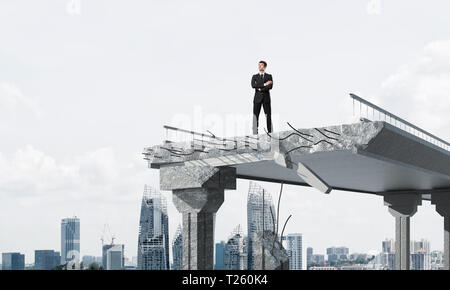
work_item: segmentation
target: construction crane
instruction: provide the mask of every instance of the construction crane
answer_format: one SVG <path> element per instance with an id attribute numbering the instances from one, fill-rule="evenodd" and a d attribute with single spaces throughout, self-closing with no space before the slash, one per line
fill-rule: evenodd
<path id="1" fill-rule="evenodd" d="M 108 223 L 105 223 L 104 225 L 100 239 L 102 243 L 102 247 L 105 243 L 106 238 L 112 242 L 109 244 L 113 245 L 114 244 L 114 240 L 116 239 L 114 234 L 112 234 Z"/>

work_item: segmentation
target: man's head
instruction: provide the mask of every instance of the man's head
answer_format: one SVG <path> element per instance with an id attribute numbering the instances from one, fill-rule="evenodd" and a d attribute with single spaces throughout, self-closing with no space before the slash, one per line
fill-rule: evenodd
<path id="1" fill-rule="evenodd" d="M 260 61 L 258 64 L 258 68 L 261 73 L 263 73 L 265 70 L 267 66 L 267 63 L 264 61 Z"/>

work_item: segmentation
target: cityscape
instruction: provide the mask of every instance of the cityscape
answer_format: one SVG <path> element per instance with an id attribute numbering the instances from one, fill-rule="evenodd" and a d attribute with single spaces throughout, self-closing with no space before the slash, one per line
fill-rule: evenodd
<path id="1" fill-rule="evenodd" d="M 104 234 L 101 240 L 102 244 L 99 248 L 100 256 L 81 255 L 80 250 L 81 241 L 80 236 L 81 219 L 76 216 L 62 219 L 60 223 L 61 229 L 61 250 L 38 249 L 34 250 L 34 263 L 25 265 L 25 255 L 19 252 L 2 253 L 1 270 L 179 270 L 183 269 L 183 247 L 182 226 L 178 225 L 173 239 L 169 242 L 169 232 L 167 208 L 167 201 L 161 193 L 150 186 L 144 185 L 139 221 L 138 250 L 135 256 L 125 257 L 125 244 L 114 244 L 115 236 L 110 234 L 108 240 L 106 236 L 110 226 L 105 225 Z M 260 245 L 259 233 L 272 231 L 281 242 L 282 248 L 287 253 L 288 270 L 395 270 L 395 243 L 393 239 L 386 239 L 380 242 L 380 252 L 375 255 L 367 253 L 354 253 L 346 246 L 331 246 L 325 249 L 325 254 L 318 254 L 314 248 L 309 245 L 305 247 L 302 233 L 289 233 L 285 235 L 277 233 L 278 223 L 274 218 L 276 211 L 271 194 L 256 182 L 250 181 L 247 199 L 247 231 L 238 224 L 226 241 L 216 241 L 214 252 L 214 270 L 253 270 L 260 254 L 257 249 Z M 444 268 L 443 251 L 431 251 L 430 242 L 426 239 L 410 242 L 410 270 L 440 270 Z M 168 254 L 170 246 L 172 257 Z"/>
<path id="2" fill-rule="evenodd" d="M 365 0 L 339 1 L 109 1 L 65 0 L 57 1 L 0 1 L 0 274 L 40 276 L 55 273 L 121 273 L 146 275 L 145 280 L 159 280 L 180 285 L 197 285 L 200 278 L 210 278 L 208 285 L 224 286 L 229 270 L 241 285 L 268 269 L 267 287 L 287 282 L 276 276 L 291 276 L 296 282 L 303 281 L 295 269 L 316 280 L 317 271 L 361 270 L 383 274 L 392 270 L 426 270 L 434 275 L 441 270 L 450 270 L 450 38 L 450 1 Z M 327 280 L 333 284 L 341 278 Z"/>

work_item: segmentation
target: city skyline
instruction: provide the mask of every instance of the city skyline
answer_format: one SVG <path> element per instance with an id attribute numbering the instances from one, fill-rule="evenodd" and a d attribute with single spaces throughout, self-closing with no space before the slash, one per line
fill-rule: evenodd
<path id="1" fill-rule="evenodd" d="M 99 245 L 100 249 L 98 253 L 84 253 L 80 250 L 80 261 L 81 257 L 93 255 L 91 256 L 97 256 L 97 255 L 101 256 L 101 251 L 102 245 Z M 314 246 L 315 254 L 321 254 L 326 255 L 326 251 L 327 247 L 319 248 Z M 360 251 L 358 252 L 364 252 L 370 254 L 376 254 L 378 250 L 373 248 L 372 250 Z M 32 261 L 30 257 L 27 259 L 27 255 L 25 255 L 25 260 L 26 258 L 25 264 L 34 264 L 34 258 Z M 261 185 L 259 185 L 264 183 L 262 182 L 254 182 L 254 187 L 262 189 Z M 433 247 L 433 244 L 430 251 L 441 251 L 444 249 L 436 247 Z M 133 255 L 132 253 L 124 256 L 129 258 L 133 257 L 137 257 L 137 255 Z M 420 237 L 416 238 L 411 238 L 411 241 L 418 240 L 422 240 L 423 238 Z M 307 245 L 303 244 L 303 248 L 311 247 L 310 243 Z M 54 251 L 57 252 L 61 250 L 61 248 L 55 248 Z M 267 190 L 268 197 L 271 201 L 271 195 Z M 170 257 L 172 257 L 172 251 L 172 247 L 170 247 Z M 34 257 L 35 249 L 33 249 L 31 257 Z M 394 241 L 393 237 L 389 238 L 385 238 L 391 241 Z M 17 249 L 16 252 L 24 252 L 20 249 Z M 77 220 L 80 221 L 80 217 L 76 217 Z M 245 221 L 242 221 L 241 224 L 246 224 Z M 0 249 L 0 253 L 3 252 L 7 252 Z M 168 259 L 172 264 L 172 258 Z M 61 220 L 72 219 L 70 218 L 65 218 Z M 250 187 L 251 180 L 249 183 L 249 189 L 252 188 Z M 215 242 L 220 241 L 218 240 L 216 237 Z M 246 204 L 246 209 L 248 208 L 248 204 Z M 178 226 L 175 231 L 178 232 Z M 247 194 L 250 192 L 247 190 Z M 272 223 L 269 220 L 268 223 Z M 319 251 L 316 250 L 319 249 Z M 248 195 L 247 198 L 248 200 Z M 288 234 L 290 233 L 285 233 Z"/>
<path id="2" fill-rule="evenodd" d="M 376 270 L 395 269 L 395 240 L 387 238 L 381 242 L 381 248 L 377 255 L 352 251 L 346 246 L 332 246 L 326 248 L 327 256 L 324 260 L 325 255 L 317 254 L 311 246 L 306 249 L 306 265 L 303 257 L 305 248 L 302 243 L 303 237 L 302 233 L 288 233 L 285 239 L 286 249 L 290 258 L 295 255 L 294 259 L 290 260 L 290 270 L 306 269 L 301 265 L 305 265 L 309 268 L 309 264 L 313 262 L 315 268 L 327 267 L 336 268 L 334 263 L 341 261 L 357 261 L 361 259 L 370 261 L 366 266 L 358 265 L 353 266 L 345 264 L 336 269 L 371 269 Z M 215 263 L 214 269 L 229 269 L 246 270 L 247 266 L 248 237 L 243 235 L 239 224 L 233 231 L 227 242 L 221 241 L 216 244 L 216 252 L 215 261 L 221 263 L 218 268 Z M 88 256 L 82 255 L 83 268 L 90 267 L 92 262 L 101 266 L 106 265 L 102 268 L 106 270 L 123 269 L 138 269 L 137 257 L 132 257 L 132 261 L 124 256 L 125 245 L 115 244 L 103 244 L 103 257 Z M 2 258 L 7 257 L 6 264 L 0 264 L 1 269 L 6 270 L 11 269 L 22 270 L 26 269 L 51 270 L 59 265 L 60 256 L 58 251 L 50 250 L 35 250 L 35 264 L 25 264 L 24 255 L 19 252 L 13 253 L 2 253 Z M 434 270 L 443 268 L 443 251 L 431 251 L 429 240 L 423 238 L 419 240 L 411 240 L 411 270 Z M 181 228 L 177 227 L 176 238 L 172 244 L 172 249 L 177 252 L 178 257 L 174 257 L 171 262 L 170 270 L 179 270 L 181 266 L 180 258 L 182 253 L 181 238 Z M 143 197 L 150 197 L 147 186 Z M 316 260 L 322 256 L 322 262 Z M 68 218 L 62 220 L 67 223 Z"/>
<path id="3" fill-rule="evenodd" d="M 79 15 L 68 14 L 64 2 L 0 2 L 0 33 L 2 40 L 0 51 L 0 176 L 0 233 L 0 252 L 22 252 L 26 264 L 33 262 L 35 249 L 60 249 L 60 220 L 74 214 L 84 222 L 80 230 L 82 255 L 101 256 L 101 231 L 105 223 L 110 224 L 119 244 L 125 244 L 125 256 L 136 256 L 142 186 L 147 183 L 158 189 L 159 179 L 157 172 L 149 170 L 141 154 L 143 147 L 160 142 L 164 137 L 163 125 L 171 125 L 202 132 L 210 131 L 220 136 L 246 135 L 250 132 L 252 91 L 249 82 L 259 60 L 265 59 L 274 78 L 272 97 L 274 131 L 285 130 L 287 121 L 300 128 L 353 122 L 351 103 L 346 94 L 354 92 L 445 140 L 450 139 L 448 89 L 447 75 L 450 71 L 450 36 L 448 32 L 450 3 L 441 0 L 426 4 L 413 1 L 383 1 L 380 13 L 368 13 L 365 1 L 350 0 L 345 2 L 315 1 L 308 4 L 293 2 L 275 6 L 270 17 L 263 17 L 269 28 L 263 32 L 256 22 L 264 13 L 264 1 L 255 7 L 253 2 L 229 1 L 226 5 L 200 1 L 196 3 L 111 3 L 80 0 L 83 8 Z M 280 221 L 293 215 L 286 229 L 287 233 L 301 232 L 304 236 L 304 247 L 312 246 L 323 252 L 330 244 L 345 245 L 359 252 L 378 252 L 380 239 L 394 236 L 394 222 L 381 197 L 337 190 L 326 196 L 310 188 L 285 184 L 280 211 Z M 246 228 L 245 211 L 248 180 L 237 180 L 237 189 L 225 192 L 225 200 L 217 214 L 215 240 L 225 240 L 237 223 Z M 411 240 L 427 237 L 431 243 L 431 248 L 441 250 L 443 221 L 429 202 L 425 201 L 411 221 Z M 181 217 L 171 202 L 171 193 L 161 191 L 168 201 L 169 237 L 171 242 Z M 173 72 L 185 70 L 187 75 L 174 85 Z M 278 193 L 279 184 L 260 183 L 272 193 Z"/>

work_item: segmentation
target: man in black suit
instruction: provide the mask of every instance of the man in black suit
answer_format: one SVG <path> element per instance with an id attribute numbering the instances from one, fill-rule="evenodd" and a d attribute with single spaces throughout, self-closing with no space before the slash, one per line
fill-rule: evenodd
<path id="1" fill-rule="evenodd" d="M 273 83 L 272 76 L 264 72 L 268 64 L 264 61 L 260 61 L 258 64 L 259 73 L 252 76 L 251 82 L 251 86 L 255 89 L 255 93 L 253 103 L 253 133 L 254 135 L 258 134 L 258 130 L 259 116 L 261 110 L 261 106 L 263 106 L 266 117 L 267 127 L 267 132 L 272 132 L 271 110 L 270 99 L 270 90 L 272 89 Z"/>

